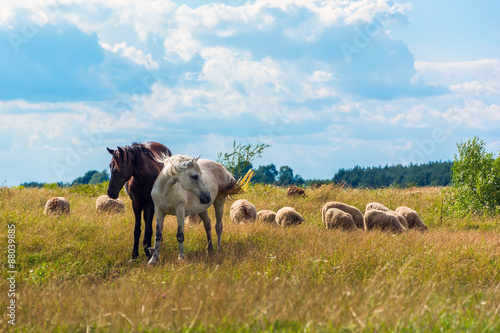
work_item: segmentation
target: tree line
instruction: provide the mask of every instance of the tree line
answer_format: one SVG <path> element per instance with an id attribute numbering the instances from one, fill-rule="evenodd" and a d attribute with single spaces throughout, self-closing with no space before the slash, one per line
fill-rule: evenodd
<path id="1" fill-rule="evenodd" d="M 425 164 L 412 164 L 405 166 L 400 164 L 391 166 L 370 167 L 366 168 L 358 166 L 348 170 L 342 169 L 338 170 L 332 179 L 333 183 L 344 183 L 352 187 L 364 187 L 375 188 L 388 187 L 439 186 L 449 186 L 452 178 L 452 168 L 453 162 L 448 161 L 440 162 L 432 162 Z"/>
<path id="2" fill-rule="evenodd" d="M 270 145 L 264 144 L 259 144 L 255 146 L 239 144 L 233 141 L 233 151 L 228 153 L 219 153 L 217 161 L 221 164 L 238 179 L 242 178 L 250 169 L 254 169 L 253 183 L 269 184 L 281 186 L 295 185 L 300 186 L 315 186 L 334 183 L 342 183 L 354 188 L 359 187 L 375 188 L 388 187 L 437 186 L 446 186 L 450 184 L 452 173 L 452 162 L 432 162 L 420 165 L 412 164 L 408 166 L 396 165 L 392 166 L 366 167 L 355 166 L 354 168 L 338 170 L 331 179 L 304 179 L 293 171 L 292 167 L 284 165 L 278 168 L 275 164 L 261 165 L 255 168 L 251 162 L 262 156 L 263 151 Z M 63 187 L 90 184 L 97 184 L 110 179 L 108 171 L 104 169 L 101 173 L 96 170 L 87 171 L 82 177 L 75 178 L 74 182 L 49 184 L 53 186 Z M 33 182 L 25 182 L 20 186 L 29 187 L 47 187 L 48 184 Z"/>
<path id="3" fill-rule="evenodd" d="M 73 182 L 60 182 L 51 184 L 36 182 L 25 182 L 19 185 L 27 188 L 30 187 L 40 188 L 45 187 L 52 185 L 59 187 L 67 187 L 71 186 L 84 185 L 88 184 L 93 185 L 101 183 L 104 181 L 108 181 L 110 178 L 109 174 L 107 170 L 103 170 L 101 173 L 96 170 L 92 170 L 87 172 L 81 177 L 76 178 Z"/>

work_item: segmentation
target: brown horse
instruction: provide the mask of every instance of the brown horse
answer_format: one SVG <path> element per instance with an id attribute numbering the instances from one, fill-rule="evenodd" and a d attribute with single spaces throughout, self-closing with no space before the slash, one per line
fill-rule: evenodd
<path id="1" fill-rule="evenodd" d="M 138 248 L 141 231 L 141 214 L 143 213 L 145 224 L 145 232 L 143 241 L 143 245 L 146 256 L 150 259 L 150 253 L 148 249 L 151 245 L 152 236 L 153 232 L 152 227 L 152 223 L 154 212 L 154 206 L 151 194 L 152 187 L 158 175 L 163 168 L 163 164 L 157 161 L 162 155 L 171 156 L 171 151 L 165 146 L 156 142 L 147 142 L 145 143 L 133 143 L 131 146 L 119 147 L 115 150 L 107 148 L 108 152 L 113 156 L 110 165 L 111 176 L 108 188 L 108 196 L 114 199 L 118 198 L 121 189 L 125 184 L 125 189 L 132 201 L 132 205 L 135 217 L 134 242 L 132 254 L 132 260 L 137 259 L 139 255 Z"/>

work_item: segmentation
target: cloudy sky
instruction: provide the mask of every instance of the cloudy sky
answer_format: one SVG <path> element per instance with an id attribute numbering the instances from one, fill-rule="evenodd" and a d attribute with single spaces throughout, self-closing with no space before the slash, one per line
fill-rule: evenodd
<path id="1" fill-rule="evenodd" d="M 416 163 L 453 159 L 457 142 L 477 135 L 488 143 L 488 149 L 496 153 L 500 150 L 500 2 L 494 0 L 470 1 L 432 0 L 399 1 L 377 0 L 343 1 L 279 0 L 168 1 L 106 0 L 19 0 L 0 3 L 0 184 L 11 186 L 27 181 L 53 182 L 70 181 L 92 169 L 102 170 L 108 167 L 110 157 L 105 148 L 127 145 L 135 141 L 159 141 L 168 146 L 174 154 L 200 155 L 215 160 L 219 151 L 229 151 L 235 138 L 240 143 L 267 143 L 271 145 L 254 165 L 288 165 L 304 178 L 331 178 L 339 168 Z"/>

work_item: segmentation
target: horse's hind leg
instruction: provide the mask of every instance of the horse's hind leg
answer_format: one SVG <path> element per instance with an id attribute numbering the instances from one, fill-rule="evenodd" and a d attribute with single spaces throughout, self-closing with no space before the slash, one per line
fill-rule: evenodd
<path id="1" fill-rule="evenodd" d="M 146 205 L 144 209 L 145 231 L 143 242 L 143 245 L 146 256 L 149 260 L 151 258 L 151 254 L 149 250 L 150 246 L 151 248 L 153 230 L 152 229 L 152 223 L 154 212 L 154 206 L 153 202 L 151 202 Z"/>
<path id="2" fill-rule="evenodd" d="M 222 221 L 224 204 L 226 199 L 226 195 L 224 194 L 220 194 L 216 199 L 214 203 L 215 212 L 216 218 L 216 223 L 215 227 L 217 235 L 217 247 L 219 252 L 222 251 L 221 243 L 221 239 L 223 227 Z"/>
<path id="3" fill-rule="evenodd" d="M 208 211 L 205 211 L 199 214 L 199 215 L 202 220 L 203 220 L 205 229 L 207 236 L 207 251 L 210 253 L 214 252 L 213 251 L 213 247 L 211 233 L 211 222 L 208 213 Z"/>
<path id="4" fill-rule="evenodd" d="M 159 258 L 159 252 L 163 238 L 162 237 L 163 226 L 165 215 L 166 215 L 162 210 L 155 207 L 156 223 L 156 231 L 154 249 L 151 254 L 151 258 L 147 264 L 152 265 L 156 264 Z"/>

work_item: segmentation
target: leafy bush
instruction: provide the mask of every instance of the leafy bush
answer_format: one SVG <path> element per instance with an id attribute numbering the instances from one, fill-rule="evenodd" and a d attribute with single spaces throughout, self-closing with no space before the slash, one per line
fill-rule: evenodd
<path id="1" fill-rule="evenodd" d="M 458 149 L 452 169 L 452 184 L 453 188 L 450 192 L 449 202 L 459 213 L 494 211 L 500 209 L 500 156 L 495 159 L 492 153 L 485 152 L 485 142 L 474 136 L 474 139 L 463 142 L 457 144 Z"/>
<path id="2" fill-rule="evenodd" d="M 95 197 L 106 194 L 108 189 L 109 181 L 103 181 L 103 182 L 96 184 L 84 184 L 74 185 L 69 188 L 69 192 L 72 193 L 82 194 L 87 196 L 94 197 Z"/>

